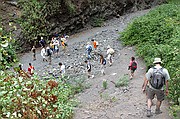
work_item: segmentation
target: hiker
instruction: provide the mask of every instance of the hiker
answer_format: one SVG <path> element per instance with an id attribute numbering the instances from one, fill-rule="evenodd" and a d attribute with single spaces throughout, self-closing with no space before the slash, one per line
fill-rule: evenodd
<path id="1" fill-rule="evenodd" d="M 33 56 L 33 60 L 36 60 L 36 49 L 34 45 L 31 50 L 33 54 L 32 58 Z"/>
<path id="2" fill-rule="evenodd" d="M 91 57 L 92 45 L 90 45 L 90 42 L 87 42 L 86 51 L 88 61 L 90 58 L 91 60 Z"/>
<path id="3" fill-rule="evenodd" d="M 52 52 L 54 52 L 50 49 L 49 45 L 46 49 L 46 55 L 48 58 L 49 63 L 51 66 L 51 62 Z"/>
<path id="4" fill-rule="evenodd" d="M 96 50 L 98 46 L 98 42 L 93 39 L 91 40 L 93 45 L 94 50 Z"/>
<path id="5" fill-rule="evenodd" d="M 65 65 L 60 62 L 59 64 L 60 68 L 61 78 L 64 78 L 65 70 Z"/>
<path id="6" fill-rule="evenodd" d="M 88 77 L 89 79 L 91 76 L 91 65 L 89 61 L 85 60 L 86 65 L 86 69 Z M 92 77 L 93 77 L 93 76 L 92 75 Z"/>
<path id="7" fill-rule="evenodd" d="M 19 64 L 19 65 L 18 69 L 19 67 L 18 72 L 21 77 L 31 78 L 30 77 L 30 75 L 28 73 L 24 71 L 22 67 L 23 65 L 24 64 Z"/>
<path id="8" fill-rule="evenodd" d="M 45 47 L 46 43 L 44 39 L 43 38 L 42 36 L 41 39 L 39 42 L 39 44 L 42 46 L 40 47 Z"/>
<path id="9" fill-rule="evenodd" d="M 31 63 L 29 63 L 28 72 L 31 76 L 34 74 L 34 69 L 35 71 L 34 65 L 33 67 Z"/>
<path id="10" fill-rule="evenodd" d="M 143 93 L 145 93 L 146 95 L 146 103 L 147 101 L 147 93 L 149 88 L 149 82 L 148 82 Z M 146 76 L 145 75 L 143 80 L 144 80 L 142 87 L 142 90 L 144 86 L 147 79 L 146 80 Z M 152 65 L 149 65 L 147 69 L 149 69 L 153 67 Z"/>
<path id="11" fill-rule="evenodd" d="M 63 35 L 61 38 L 61 44 L 64 51 L 66 51 L 67 41 L 67 40 Z"/>
<path id="12" fill-rule="evenodd" d="M 54 34 L 54 37 L 59 37 L 59 35 L 56 31 Z"/>
<path id="13" fill-rule="evenodd" d="M 51 47 L 49 47 L 53 53 L 54 51 L 54 44 L 52 40 L 49 45 Z"/>
<path id="14" fill-rule="evenodd" d="M 147 106 L 147 117 L 148 117 L 152 116 L 151 109 L 152 103 L 152 99 L 153 101 L 155 94 L 157 98 L 157 100 L 155 112 L 155 114 L 159 114 L 162 113 L 160 109 L 161 104 L 165 97 L 163 86 L 166 85 L 166 90 L 165 92 L 167 96 L 168 94 L 168 80 L 170 80 L 170 77 L 167 69 L 162 67 L 161 65 L 162 63 L 161 58 L 155 58 L 153 63 L 155 66 L 149 69 L 145 76 L 145 80 L 144 85 L 142 91 L 143 89 L 143 93 L 144 92 L 149 81 L 149 87 L 147 93 L 147 99 L 148 97 Z"/>
<path id="15" fill-rule="evenodd" d="M 56 55 L 56 59 L 58 57 L 59 51 L 59 44 L 60 46 L 58 39 L 56 39 L 54 43 L 54 52 Z"/>
<path id="16" fill-rule="evenodd" d="M 135 57 L 131 57 L 130 63 L 128 67 L 128 70 L 130 70 L 130 78 L 131 80 L 134 76 L 134 73 L 137 68 L 137 62 L 135 61 Z"/>
<path id="17" fill-rule="evenodd" d="M 41 55 L 43 59 L 43 61 L 47 61 L 46 56 L 46 51 L 44 47 L 41 49 Z"/>
<path id="18" fill-rule="evenodd" d="M 113 62 L 112 57 L 113 56 L 115 51 L 113 51 L 115 50 L 111 48 L 109 44 L 107 47 L 107 58 L 109 61 L 109 65 L 111 66 Z"/>
<path id="19" fill-rule="evenodd" d="M 100 60 L 101 68 L 101 72 L 104 76 L 105 75 L 104 68 L 104 67 L 106 64 L 106 59 L 102 56 L 104 55 L 100 54 Z"/>

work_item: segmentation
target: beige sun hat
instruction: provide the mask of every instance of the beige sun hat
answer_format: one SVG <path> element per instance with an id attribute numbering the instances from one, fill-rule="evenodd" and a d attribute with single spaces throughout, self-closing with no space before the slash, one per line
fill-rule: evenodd
<path id="1" fill-rule="evenodd" d="M 153 63 L 155 64 L 156 63 L 162 63 L 161 58 L 155 58 Z"/>

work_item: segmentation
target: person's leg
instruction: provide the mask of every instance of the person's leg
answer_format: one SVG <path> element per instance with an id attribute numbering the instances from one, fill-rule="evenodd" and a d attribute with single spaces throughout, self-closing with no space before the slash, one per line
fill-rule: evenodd
<path id="1" fill-rule="evenodd" d="M 104 76 L 105 75 L 103 63 L 101 66 L 101 72 Z"/>
<path id="2" fill-rule="evenodd" d="M 148 117 L 152 116 L 151 109 L 152 104 L 152 100 L 154 97 L 155 93 L 153 89 L 149 88 L 147 94 L 147 99 L 148 97 L 147 104 L 147 117 Z"/>
<path id="3" fill-rule="evenodd" d="M 162 90 L 157 90 L 156 93 L 157 98 L 156 107 L 155 114 L 159 114 L 163 112 L 160 110 L 160 106 L 161 106 L 163 99 L 164 101 L 165 94 L 164 96 L 164 91 Z"/>
<path id="4" fill-rule="evenodd" d="M 34 60 L 36 60 L 36 53 L 34 53 Z"/>
<path id="5" fill-rule="evenodd" d="M 110 67 L 112 64 L 112 56 L 110 56 Z"/>
<path id="6" fill-rule="evenodd" d="M 153 100 L 149 99 L 148 98 L 147 103 L 148 110 L 151 110 L 152 102 L 152 101 Z"/>
<path id="7" fill-rule="evenodd" d="M 162 103 L 162 101 L 158 101 L 158 99 L 156 105 L 156 110 L 160 110 L 160 107 Z"/>
<path id="8" fill-rule="evenodd" d="M 134 78 L 133 77 L 134 72 L 135 71 L 131 70 L 130 75 L 130 79 Z"/>

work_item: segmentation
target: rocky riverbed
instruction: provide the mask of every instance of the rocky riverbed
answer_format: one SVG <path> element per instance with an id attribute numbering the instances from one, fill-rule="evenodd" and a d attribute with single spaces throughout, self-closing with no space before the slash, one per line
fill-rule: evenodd
<path id="1" fill-rule="evenodd" d="M 23 65 L 24 70 L 28 68 L 28 63 L 31 62 L 35 67 L 37 73 L 42 76 L 48 76 L 47 73 L 55 72 L 59 70 L 58 63 L 61 62 L 66 65 L 66 74 L 75 77 L 79 75 L 85 75 L 85 67 L 84 60 L 86 59 L 85 52 L 85 47 L 88 41 L 90 43 L 92 38 L 99 42 L 99 52 L 105 55 L 106 54 L 107 46 L 109 45 L 115 50 L 115 54 L 113 58 L 113 65 L 109 67 L 108 62 L 105 67 L 105 75 L 101 75 L 100 70 L 100 65 L 99 60 L 91 60 L 92 68 L 92 74 L 96 77 L 85 80 L 91 86 L 83 92 L 76 95 L 76 97 L 79 101 L 79 105 L 75 108 L 74 119 L 146 119 L 146 96 L 142 92 L 141 88 L 143 81 L 143 79 L 146 69 L 145 65 L 142 59 L 137 56 L 134 51 L 136 49 L 133 47 L 124 47 L 118 39 L 120 36 L 119 32 L 121 32 L 127 25 L 133 19 L 139 16 L 146 14 L 149 10 L 145 10 L 143 11 L 139 11 L 135 13 L 128 14 L 119 18 L 115 18 L 104 23 L 103 27 L 99 27 L 90 29 L 84 29 L 80 32 L 71 36 L 68 41 L 68 45 L 67 50 L 65 53 L 60 48 L 60 53 L 58 58 L 55 56 L 52 57 L 52 65 L 48 65 L 48 62 L 43 62 L 38 48 L 37 53 L 37 60 L 33 61 L 31 53 L 26 53 L 22 55 L 20 61 Z M 134 55 L 138 63 L 138 68 L 133 79 L 129 81 L 129 85 L 124 87 L 117 88 L 112 82 L 116 82 L 118 80 L 123 77 L 128 77 L 128 73 L 129 73 L 127 69 L 130 59 Z M 168 113 L 168 105 L 165 100 L 162 105 L 162 109 L 163 113 L 158 115 L 153 114 L 152 119 L 171 119 Z M 107 82 L 107 88 L 105 91 L 102 84 L 105 79 Z M 156 106 L 152 106 L 152 111 L 154 112 Z"/>

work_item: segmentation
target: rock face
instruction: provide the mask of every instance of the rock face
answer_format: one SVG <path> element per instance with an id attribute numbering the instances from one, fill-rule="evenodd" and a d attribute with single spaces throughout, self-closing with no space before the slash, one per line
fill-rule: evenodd
<path id="1" fill-rule="evenodd" d="M 71 34 L 82 28 L 86 27 L 88 23 L 89 23 L 94 26 L 98 26 L 98 22 L 101 22 L 101 20 L 105 20 L 110 19 L 113 17 L 118 17 L 126 13 L 149 8 L 155 6 L 159 4 L 161 4 L 167 0 L 66 0 L 62 0 L 60 4 L 60 11 L 52 16 L 48 17 L 51 24 L 52 29 L 51 30 L 53 34 L 53 32 L 64 33 L 71 33 Z"/>

